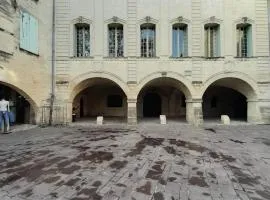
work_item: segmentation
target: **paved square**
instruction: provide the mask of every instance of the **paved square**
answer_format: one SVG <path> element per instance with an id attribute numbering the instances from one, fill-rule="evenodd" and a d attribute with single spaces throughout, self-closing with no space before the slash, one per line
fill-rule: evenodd
<path id="1" fill-rule="evenodd" d="M 124 126 L 82 127 L 36 128 L 28 131 L 18 132 L 8 135 L 0 135 L 0 200 L 7 200 L 27 199 L 32 200 L 92 200 L 116 200 L 120 199 L 133 200 L 178 200 L 270 200 L 270 126 L 218 126 L 206 128 L 197 128 L 187 125 L 179 124 L 163 125 L 152 125 L 146 124 L 133 128 L 128 128 Z"/>

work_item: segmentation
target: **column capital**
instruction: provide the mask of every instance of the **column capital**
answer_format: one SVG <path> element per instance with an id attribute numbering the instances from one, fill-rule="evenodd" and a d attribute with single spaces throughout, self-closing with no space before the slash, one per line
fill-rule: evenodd
<path id="1" fill-rule="evenodd" d="M 137 103 L 137 99 L 127 99 L 127 103 Z"/>
<path id="2" fill-rule="evenodd" d="M 197 99 L 188 99 L 187 98 L 186 103 L 202 103 L 203 101 L 204 100 L 199 98 Z"/>

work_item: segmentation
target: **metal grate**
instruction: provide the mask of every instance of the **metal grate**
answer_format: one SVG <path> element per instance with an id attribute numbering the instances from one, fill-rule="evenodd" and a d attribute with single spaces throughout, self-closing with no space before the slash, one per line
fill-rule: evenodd
<path id="1" fill-rule="evenodd" d="M 109 25 L 109 42 L 108 46 L 109 50 L 109 56 L 112 57 L 123 57 L 124 55 L 124 43 L 123 26 L 121 25 L 116 24 L 114 25 Z"/>
<path id="2" fill-rule="evenodd" d="M 250 27 L 240 27 L 238 28 L 237 29 L 237 56 L 240 57 L 248 57 L 248 28 Z"/>
<path id="3" fill-rule="evenodd" d="M 155 57 L 156 55 L 156 42 L 155 25 L 149 24 L 145 24 L 147 25 L 141 26 L 141 57 Z"/>
<path id="4" fill-rule="evenodd" d="M 85 24 L 77 24 L 76 27 L 76 34 L 77 42 L 76 44 L 77 48 L 77 52 L 76 53 L 77 57 L 89 57 L 90 55 L 90 29 L 89 25 Z"/>

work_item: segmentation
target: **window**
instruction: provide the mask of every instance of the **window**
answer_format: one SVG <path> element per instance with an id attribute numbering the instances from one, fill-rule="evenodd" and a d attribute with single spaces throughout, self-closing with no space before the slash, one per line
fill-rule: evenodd
<path id="1" fill-rule="evenodd" d="M 252 55 L 252 26 L 248 24 L 242 24 L 237 26 L 237 56 L 240 57 L 251 57 Z"/>
<path id="2" fill-rule="evenodd" d="M 205 56 L 208 57 L 219 57 L 220 55 L 220 34 L 219 25 L 217 24 L 208 24 L 206 25 L 205 26 Z"/>
<path id="3" fill-rule="evenodd" d="M 145 24 L 141 25 L 141 57 L 155 57 L 156 55 L 156 39 L 155 26 L 156 25 L 147 23 L 148 24 Z"/>
<path id="4" fill-rule="evenodd" d="M 122 97 L 121 95 L 109 95 L 107 98 L 107 107 L 122 107 L 123 102 Z"/>
<path id="5" fill-rule="evenodd" d="M 109 57 L 123 57 L 124 55 L 124 40 L 123 29 L 123 25 L 121 24 L 111 24 L 108 26 L 109 34 L 109 42 L 108 46 L 109 50 Z"/>
<path id="6" fill-rule="evenodd" d="M 175 24 L 174 26 L 173 24 L 172 41 L 172 56 L 175 57 L 187 57 L 188 55 L 188 40 L 187 29 L 187 25 L 185 24 Z"/>
<path id="7" fill-rule="evenodd" d="M 76 56 L 79 57 L 89 57 L 90 55 L 90 26 L 87 24 L 77 24 L 75 25 L 76 33 Z"/>
<path id="8" fill-rule="evenodd" d="M 38 20 L 31 15 L 26 12 L 21 12 L 20 18 L 21 16 L 20 23 L 20 48 L 35 54 L 38 54 L 39 49 L 38 48 Z"/>

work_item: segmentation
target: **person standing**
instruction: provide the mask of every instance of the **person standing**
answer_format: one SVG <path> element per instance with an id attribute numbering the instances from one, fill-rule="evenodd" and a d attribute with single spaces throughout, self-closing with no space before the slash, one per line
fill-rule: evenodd
<path id="1" fill-rule="evenodd" d="M 9 116 L 8 112 L 10 112 L 9 101 L 6 101 L 4 97 L 4 96 L 1 95 L 0 98 L 0 123 L 1 129 L 3 133 L 8 133 L 10 128 L 9 120 Z"/>

